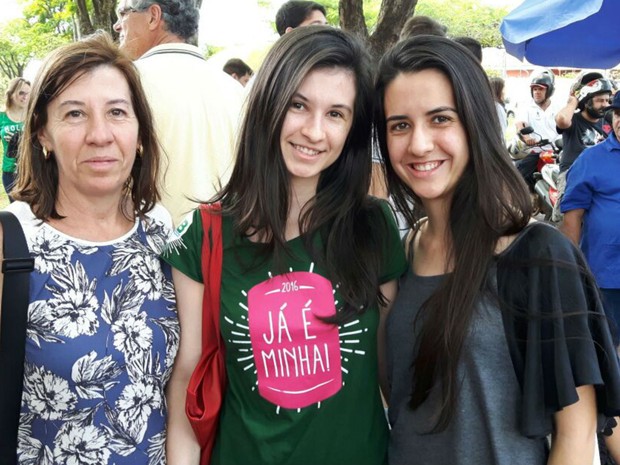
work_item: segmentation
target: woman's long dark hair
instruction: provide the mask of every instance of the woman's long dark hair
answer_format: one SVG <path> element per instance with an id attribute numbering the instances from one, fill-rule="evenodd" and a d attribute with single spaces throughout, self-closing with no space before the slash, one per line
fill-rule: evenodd
<path id="1" fill-rule="evenodd" d="M 265 257 L 274 257 L 275 267 L 282 266 L 284 256 L 289 253 L 284 235 L 289 206 L 290 180 L 280 146 L 280 132 L 293 95 L 310 71 L 325 68 L 338 68 L 350 71 L 355 81 L 356 92 L 352 125 L 341 154 L 335 162 L 321 173 L 314 199 L 303 207 L 299 222 L 299 228 L 309 252 L 314 260 L 324 266 L 330 280 L 337 283 L 345 304 L 334 321 L 343 321 L 378 301 L 380 239 L 384 237 L 379 206 L 368 197 L 371 167 L 370 139 L 372 119 L 372 70 L 367 52 L 355 37 L 338 29 L 322 26 L 310 26 L 296 29 L 284 35 L 271 49 L 259 71 L 252 88 L 236 154 L 236 161 L 229 182 L 211 201 L 222 201 L 224 215 L 232 216 L 236 235 L 257 234 L 264 246 Z M 322 246 L 319 251 L 313 244 L 317 234 L 321 236 Z"/>
<path id="2" fill-rule="evenodd" d="M 389 189 L 399 210 L 403 212 L 411 228 L 423 215 L 423 204 L 408 185 L 399 178 L 389 163 L 384 102 L 386 88 L 400 74 L 432 69 L 443 73 L 451 83 L 459 118 L 467 134 L 469 162 L 455 189 L 449 215 L 448 262 L 452 268 L 438 289 L 425 303 L 416 322 L 420 327 L 419 350 L 413 366 L 411 407 L 416 408 L 426 400 L 433 386 L 440 382 L 442 389 L 442 408 L 433 431 L 441 431 L 447 427 L 455 409 L 460 381 L 457 377 L 457 367 L 464 342 L 469 331 L 477 300 L 487 289 L 487 275 L 499 239 L 503 236 L 517 233 L 527 225 L 531 214 L 531 203 L 524 182 L 512 164 L 504 146 L 490 85 L 486 75 L 478 62 L 459 45 L 448 39 L 434 36 L 420 36 L 400 43 L 387 53 L 380 62 L 376 86 L 377 101 L 375 119 L 380 148 L 384 159 Z"/>

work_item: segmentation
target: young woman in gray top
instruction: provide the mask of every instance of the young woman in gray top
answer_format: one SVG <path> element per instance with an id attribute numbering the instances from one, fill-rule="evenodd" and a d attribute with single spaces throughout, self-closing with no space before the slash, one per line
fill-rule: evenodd
<path id="1" fill-rule="evenodd" d="M 393 464 L 592 464 L 598 413 L 603 417 L 619 413 L 620 390 L 618 362 L 595 284 L 579 251 L 551 226 L 530 222 L 531 206 L 525 186 L 504 148 L 488 79 L 478 63 L 450 40 L 426 35 L 401 42 L 381 59 L 376 87 L 377 101 L 376 125 L 391 194 L 412 227 L 407 242 L 411 266 L 387 321 L 388 386 L 389 416 L 392 429 L 388 460 Z M 550 448 L 545 436 L 552 435 Z"/>

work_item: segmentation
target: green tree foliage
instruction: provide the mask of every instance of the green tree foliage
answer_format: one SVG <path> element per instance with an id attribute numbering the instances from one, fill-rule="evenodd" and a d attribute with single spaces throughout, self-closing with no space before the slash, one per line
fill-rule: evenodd
<path id="1" fill-rule="evenodd" d="M 73 28 L 73 16 L 76 10 L 70 0 L 30 0 L 24 7 L 23 11 L 25 19 L 31 24 L 35 24 L 46 25 L 45 30 L 70 39 L 74 37 Z"/>
<path id="2" fill-rule="evenodd" d="M 10 79 L 18 76 L 22 76 L 24 69 L 30 60 L 34 58 L 40 58 L 44 56 L 50 51 L 69 40 L 64 36 L 56 34 L 54 30 L 47 24 L 35 22 L 32 23 L 25 19 L 15 19 L 3 25 L 0 29 L 0 72 Z"/>
<path id="3" fill-rule="evenodd" d="M 0 26 L 0 73 L 7 79 L 23 75 L 24 69 L 30 60 L 42 57 L 60 45 L 73 39 L 73 25 L 71 8 L 68 0 L 30 0 L 23 3 L 23 18 L 14 19 Z"/>
<path id="4" fill-rule="evenodd" d="M 401 18 L 391 18 L 385 29 L 392 29 L 392 36 L 374 44 L 375 54 L 380 55 L 382 50 L 393 43 L 408 16 L 406 9 L 410 9 L 412 14 L 429 16 L 447 26 L 449 37 L 465 36 L 472 37 L 480 41 L 483 47 L 503 47 L 499 26 L 503 18 L 508 12 L 507 8 L 484 6 L 477 0 L 419 0 L 412 5 L 379 0 L 319 0 L 326 8 L 328 22 L 353 31 L 368 39 L 373 47 L 373 37 L 381 18 L 389 17 L 390 10 L 396 9 Z M 353 25 L 349 26 L 352 22 L 349 18 L 340 18 L 345 4 L 359 12 L 362 8 L 366 31 L 358 18 L 354 18 Z"/>
<path id="5" fill-rule="evenodd" d="M 475 0 L 419 0 L 415 12 L 415 14 L 429 16 L 447 26 L 449 37 L 466 36 L 475 38 L 485 47 L 503 47 L 499 26 L 503 18 L 508 13 L 508 9 L 481 5 Z"/>

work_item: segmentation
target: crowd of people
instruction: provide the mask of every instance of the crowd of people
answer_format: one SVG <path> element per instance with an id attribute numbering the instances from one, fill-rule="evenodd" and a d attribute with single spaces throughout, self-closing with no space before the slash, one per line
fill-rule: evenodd
<path id="1" fill-rule="evenodd" d="M 375 63 L 359 38 L 327 24 L 325 7 L 312 1 L 286 1 L 275 19 L 280 37 L 256 72 L 240 59 L 228 61 L 223 71 L 210 68 L 193 42 L 199 23 L 193 0 L 119 0 L 117 11 L 120 46 L 103 32 L 59 48 L 47 57 L 32 84 L 20 77 L 10 83 L 0 124 L 4 149 L 3 182 L 12 202 L 6 210 L 19 219 L 32 258 L 21 407 L 17 433 L 16 463 L 125 464 L 339 464 L 515 464 L 586 465 L 600 463 L 597 434 L 607 463 L 620 459 L 620 433 L 614 431 L 620 411 L 620 366 L 617 353 L 616 314 L 620 319 L 620 247 L 617 243 L 620 184 L 615 181 L 620 147 L 620 96 L 601 74 L 581 75 L 564 108 L 552 105 L 553 77 L 547 72 L 532 78 L 532 103 L 517 119 L 517 125 L 563 136 L 566 150 L 561 228 L 535 220 L 526 181 L 509 156 L 504 140 L 503 81 L 489 79 L 481 65 L 480 44 L 470 38 L 449 38 L 447 28 L 429 17 L 409 18 L 398 42 Z M 189 387 L 204 358 L 206 311 L 215 311 L 224 375 L 223 394 L 208 449 L 191 415 Z M 613 114 L 608 137 L 602 127 L 604 110 Z M 15 133 L 20 135 L 17 155 L 8 149 Z M 215 274 L 212 261 L 216 247 L 221 253 Z"/>

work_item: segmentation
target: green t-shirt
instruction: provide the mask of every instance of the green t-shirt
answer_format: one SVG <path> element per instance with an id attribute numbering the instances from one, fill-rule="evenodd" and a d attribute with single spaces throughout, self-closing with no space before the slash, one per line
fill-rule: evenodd
<path id="1" fill-rule="evenodd" d="M 6 112 L 0 112 L 0 137 L 2 140 L 3 154 L 2 167 L 2 171 L 11 173 L 16 171 L 16 158 L 7 158 L 7 151 L 8 143 L 13 133 L 23 130 L 23 122 L 15 122 L 9 118 Z"/>
<path id="2" fill-rule="evenodd" d="M 300 237 L 287 242 L 293 255 L 287 259 L 288 274 L 273 275 L 271 259 L 254 263 L 259 245 L 233 235 L 231 218 L 223 218 L 224 253 L 221 290 L 221 330 L 226 347 L 226 362 L 228 382 L 212 464 L 235 465 L 285 464 L 298 465 L 380 465 L 386 463 L 388 429 L 378 385 L 377 360 L 378 309 L 372 308 L 349 322 L 340 326 L 325 323 L 315 317 L 333 315 L 339 305 L 340 296 L 336 286 L 324 277 L 323 270 L 313 264 Z M 203 282 L 200 262 L 203 232 L 199 210 L 195 212 L 177 228 L 183 244 L 167 252 L 163 259 L 194 280 Z M 381 283 L 398 278 L 406 271 L 407 265 L 396 224 L 387 204 L 382 204 L 382 213 L 388 218 L 389 230 L 383 241 Z M 249 270 L 246 263 L 254 264 Z"/>

